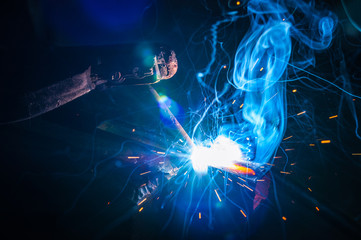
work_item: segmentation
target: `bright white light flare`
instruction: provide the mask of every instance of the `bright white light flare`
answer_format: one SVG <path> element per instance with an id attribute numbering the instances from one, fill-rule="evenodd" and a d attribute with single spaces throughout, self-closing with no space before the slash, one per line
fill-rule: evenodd
<path id="1" fill-rule="evenodd" d="M 206 174 L 209 166 L 222 169 L 227 168 L 234 168 L 234 166 L 244 158 L 239 147 L 237 143 L 223 136 L 218 136 L 215 140 L 209 147 L 201 146 L 195 146 L 192 151 L 191 159 L 193 168 L 197 173 L 202 174 Z"/>

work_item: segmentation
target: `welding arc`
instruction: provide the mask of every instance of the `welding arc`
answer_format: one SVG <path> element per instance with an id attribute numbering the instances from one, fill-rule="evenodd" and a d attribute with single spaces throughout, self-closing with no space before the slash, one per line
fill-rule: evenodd
<path id="1" fill-rule="evenodd" d="M 173 123 L 176 127 L 179 132 L 184 138 L 187 142 L 190 148 L 193 149 L 195 148 L 195 145 L 189 136 L 181 125 L 178 121 L 177 119 L 165 103 L 161 101 L 160 97 L 158 93 L 153 87 L 149 85 L 150 92 L 151 92 L 157 101 L 160 105 L 161 108 L 165 111 L 166 111 Z M 227 168 L 221 168 L 224 170 L 232 172 L 237 174 L 248 175 L 255 175 L 255 171 L 250 168 L 242 166 L 242 165 L 235 164 L 231 167 Z"/>

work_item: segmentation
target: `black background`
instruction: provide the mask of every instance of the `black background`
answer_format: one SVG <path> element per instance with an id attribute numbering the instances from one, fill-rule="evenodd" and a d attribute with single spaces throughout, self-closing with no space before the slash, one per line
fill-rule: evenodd
<path id="1" fill-rule="evenodd" d="M 86 188 L 94 173 L 94 166 L 103 159 L 115 154 L 127 138 L 95 129 L 102 121 L 115 118 L 142 129 L 149 129 L 162 135 L 164 130 L 159 120 L 158 108 L 146 87 L 127 86 L 105 91 L 95 91 L 40 117 L 19 123 L 1 125 L 0 200 L 1 238 L 34 237 L 41 239 L 106 238 L 129 239 L 176 239 L 182 237 L 183 220 L 179 208 L 166 231 L 161 231 L 170 214 L 169 210 L 161 210 L 157 201 L 146 206 L 140 215 L 132 198 L 133 189 L 140 185 L 142 180 L 136 178 L 117 200 L 108 204 L 119 192 L 132 168 L 118 168 L 112 163 L 98 166 L 96 179 Z M 271 186 L 270 195 L 268 201 L 246 221 L 236 219 L 241 217 L 238 210 L 214 210 L 219 223 L 212 232 L 204 222 L 193 222 L 186 238 L 217 239 L 317 239 L 355 239 L 361 236 L 360 156 L 350 155 L 361 151 L 361 141 L 355 137 L 355 120 L 350 111 L 352 104 L 360 111 L 360 99 L 353 100 L 332 87 L 322 90 L 315 90 L 299 82 L 291 82 L 287 89 L 290 117 L 307 108 L 307 117 L 301 119 L 289 118 L 286 136 L 295 136 L 281 144 L 283 149 L 294 148 L 288 155 L 289 163 L 284 162 L 285 156 L 280 150 L 278 154 L 284 156 L 272 170 L 275 181 Z M 222 8 L 232 9 L 236 3 L 195 1 L 160 1 L 149 5 L 143 16 L 143 22 L 128 26 L 119 25 L 109 26 L 110 16 L 100 23 L 92 21 L 83 8 L 84 1 L 31 1 L 4 3 L 1 9 L 1 120 L 17 111 L 15 99 L 23 94 L 44 87 L 81 71 L 96 60 L 88 58 L 87 53 L 74 51 L 66 52 L 67 47 L 73 47 L 118 45 L 148 41 L 165 43 L 175 50 L 179 63 L 179 70 L 174 78 L 156 85 L 157 90 L 164 92 L 186 109 L 195 109 L 202 97 L 194 75 L 209 62 L 210 46 L 210 26 L 222 17 Z M 333 46 L 327 54 L 316 54 L 317 67 L 311 71 L 333 80 L 332 68 L 339 68 L 338 64 L 332 64 L 332 58 L 339 49 L 343 51 L 354 94 L 360 94 L 360 34 L 349 23 L 339 1 L 328 1 L 328 7 L 337 14 L 342 27 L 338 27 Z M 249 23 L 245 19 L 219 31 L 219 41 L 224 42 L 225 48 L 233 54 Z M 123 156 L 149 151 L 141 145 L 126 149 Z M 330 139 L 332 144 L 319 144 L 318 139 Z M 291 175 L 279 174 L 285 165 Z M 145 9 L 147 5 L 139 1 L 139 8 Z M 228 64 L 226 58 L 217 65 Z M 119 11 L 125 18 L 130 17 L 123 11 Z M 338 119 L 327 118 L 337 114 Z M 310 147 L 309 143 L 316 143 L 316 147 Z M 287 220 L 283 221 L 280 216 L 286 216 Z M 292 94 L 294 87 L 298 93 Z"/>

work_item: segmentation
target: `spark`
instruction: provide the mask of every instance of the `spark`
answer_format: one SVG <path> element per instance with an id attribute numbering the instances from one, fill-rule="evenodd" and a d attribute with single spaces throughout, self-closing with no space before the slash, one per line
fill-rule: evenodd
<path id="1" fill-rule="evenodd" d="M 287 219 L 284 215 L 282 218 L 285 222 Z"/>
<path id="2" fill-rule="evenodd" d="M 140 173 L 140 175 L 144 175 L 150 173 L 152 171 L 148 171 L 146 172 Z"/>
<path id="3" fill-rule="evenodd" d="M 246 214 L 242 211 L 244 210 L 240 210 L 240 211 L 245 218 L 247 218 Z"/>
<path id="4" fill-rule="evenodd" d="M 220 198 L 216 189 L 214 190 L 217 196 L 217 197 L 221 203 L 221 198 Z"/>
<path id="5" fill-rule="evenodd" d="M 244 184 L 243 186 L 247 188 L 249 190 L 253 192 L 253 189 L 252 189 L 246 185 Z"/>
<path id="6" fill-rule="evenodd" d="M 199 212 L 199 219 L 201 219 L 201 212 Z"/>
<path id="7" fill-rule="evenodd" d="M 331 140 L 321 140 L 321 144 L 326 144 L 331 143 Z"/>
<path id="8" fill-rule="evenodd" d="M 240 107 L 241 108 L 245 105 L 243 104 L 241 104 Z"/>
<path id="9" fill-rule="evenodd" d="M 140 202 L 138 203 L 138 207 L 139 206 L 147 200 L 147 198 L 145 198 Z"/>
<path id="10" fill-rule="evenodd" d="M 275 156 L 274 159 L 278 159 L 282 158 L 282 156 Z"/>
<path id="11" fill-rule="evenodd" d="M 297 89 L 293 89 L 292 92 L 295 93 L 297 92 Z"/>
<path id="12" fill-rule="evenodd" d="M 309 144 L 309 146 L 313 147 L 314 146 L 316 145 L 314 144 Z"/>
<path id="13" fill-rule="evenodd" d="M 361 156 L 361 153 L 352 153 L 353 156 Z"/>
<path id="14" fill-rule="evenodd" d="M 337 118 L 339 116 L 337 115 L 333 115 L 335 116 L 330 116 L 329 119 Z"/>
<path id="15" fill-rule="evenodd" d="M 288 172 L 280 171 L 280 173 L 288 175 L 292 173 Z"/>
<path id="16" fill-rule="evenodd" d="M 240 5 L 240 1 L 237 1 L 236 4 L 238 7 Z"/>
<path id="17" fill-rule="evenodd" d="M 304 112 L 297 113 L 297 116 L 301 115 L 305 113 L 306 113 L 306 111 L 302 111 Z"/>
<path id="18" fill-rule="evenodd" d="M 292 151 L 296 149 L 292 148 L 290 149 L 285 149 L 285 151 Z"/>
<path id="19" fill-rule="evenodd" d="M 235 100 L 233 100 L 232 105 L 237 101 Z"/>
<path id="20" fill-rule="evenodd" d="M 293 137 L 294 136 L 291 136 L 284 138 L 283 141 L 287 140 Z"/>
<path id="21" fill-rule="evenodd" d="M 135 129 L 132 129 L 132 132 L 135 132 Z"/>
<path id="22" fill-rule="evenodd" d="M 312 189 L 310 188 L 307 189 L 311 192 L 312 192 Z"/>
<path id="23" fill-rule="evenodd" d="M 239 179 L 245 182 L 247 181 L 243 179 L 239 177 L 238 176 Z"/>
<path id="24" fill-rule="evenodd" d="M 143 209 L 143 208 L 142 206 L 139 210 L 140 213 Z"/>
<path id="25" fill-rule="evenodd" d="M 263 71 L 264 68 L 263 67 L 259 70 L 262 71 Z"/>
<path id="26" fill-rule="evenodd" d="M 318 212 L 319 210 L 319 208 L 317 206 L 315 207 Z"/>
<path id="27" fill-rule="evenodd" d="M 137 156 L 128 156 L 128 159 L 139 159 L 141 157 Z"/>
<path id="28" fill-rule="evenodd" d="M 157 154 L 165 155 L 165 152 L 157 152 Z"/>

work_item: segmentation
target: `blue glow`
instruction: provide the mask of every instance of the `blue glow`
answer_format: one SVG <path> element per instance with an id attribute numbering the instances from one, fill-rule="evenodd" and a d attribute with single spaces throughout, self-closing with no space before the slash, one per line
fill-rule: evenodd
<path id="1" fill-rule="evenodd" d="M 273 161 L 273 157 L 281 142 L 286 128 L 287 120 L 287 106 L 285 94 L 286 84 L 288 79 L 287 70 L 293 68 L 290 64 L 292 49 L 291 36 L 297 41 L 299 48 L 305 49 L 304 44 L 310 49 L 305 61 L 294 61 L 293 64 L 305 67 L 314 62 L 311 50 L 323 50 L 330 46 L 335 25 L 334 17 L 328 12 L 322 13 L 315 10 L 312 6 L 300 1 L 275 1 L 253 0 L 248 3 L 248 12 L 251 17 L 251 24 L 248 31 L 239 45 L 234 60 L 233 82 L 243 100 L 243 110 L 236 116 L 238 123 L 238 132 L 242 132 L 248 137 L 254 139 L 253 145 L 248 147 L 248 151 L 254 151 L 254 159 L 250 159 L 255 164 L 262 167 L 266 170 L 271 167 L 265 163 Z M 289 12 L 289 7 L 300 10 L 305 16 L 302 24 L 294 22 L 293 16 Z M 312 31 L 309 35 L 303 30 L 306 24 Z M 241 148 L 245 144 L 241 143 Z"/>
<path id="2" fill-rule="evenodd" d="M 200 73 L 197 74 L 197 77 L 201 78 L 205 75 L 204 74 L 200 72 Z"/>
<path id="3" fill-rule="evenodd" d="M 193 137 L 198 140 L 194 135 L 207 118 L 207 114 L 212 114 L 214 120 L 220 122 L 214 124 L 217 133 L 214 137 L 211 133 L 210 139 L 217 139 L 217 136 L 224 135 L 231 141 L 237 143 L 243 157 L 243 165 L 250 165 L 254 168 L 262 169 L 262 173 L 267 171 L 280 144 L 286 129 L 287 121 L 286 84 L 290 80 L 288 75 L 315 64 L 314 50 L 323 50 L 328 48 L 332 41 L 332 36 L 338 20 L 331 12 L 323 10 L 318 12 L 313 5 L 300 1 L 284 1 L 252 0 L 247 3 L 247 13 L 250 18 L 250 26 L 239 45 L 234 57 L 233 78 L 229 81 L 236 90 L 231 99 L 226 100 L 227 92 L 231 91 L 230 86 L 225 86 L 221 92 L 205 81 L 211 72 L 211 67 L 216 63 L 217 29 L 222 24 L 234 21 L 243 16 L 233 16 L 217 22 L 211 27 L 212 37 L 212 57 L 204 71 L 197 74 L 198 81 L 203 88 L 214 91 L 214 99 L 206 108 L 200 120 L 196 125 L 193 131 Z M 209 152 L 205 151 L 200 143 L 201 150 L 195 150 L 197 161 L 193 161 L 194 169 L 199 172 L 204 172 L 207 164 L 204 160 Z M 225 121 L 224 115 L 232 116 L 228 109 L 230 105 L 223 103 L 227 101 L 237 101 L 233 116 L 229 120 Z M 200 152 L 204 153 L 204 158 L 200 157 Z"/>
<path id="4" fill-rule="evenodd" d="M 235 67 L 233 75 L 233 79 L 234 83 L 238 89 L 249 92 L 259 92 L 267 90 L 281 78 L 287 66 L 291 53 L 290 24 L 286 22 L 269 20 L 271 21 L 264 25 L 256 24 L 251 28 L 250 36 L 242 41 L 239 46 L 235 58 Z"/>
<path id="5" fill-rule="evenodd" d="M 235 66 L 233 74 L 233 81 L 236 87 L 240 90 L 240 94 L 244 94 L 243 110 L 238 118 L 238 121 L 242 129 L 247 129 L 247 135 L 255 139 L 254 147 L 255 155 L 253 162 L 264 167 L 273 157 L 282 139 L 286 126 L 285 83 L 280 83 L 280 80 L 283 76 L 290 58 L 292 46 L 290 29 L 292 25 L 288 22 L 284 21 L 284 13 L 287 11 L 274 3 L 261 1 L 255 5 L 256 0 L 249 3 L 248 11 L 255 14 L 248 32 L 239 45 L 235 58 Z M 266 18 L 265 14 L 271 14 Z"/>

